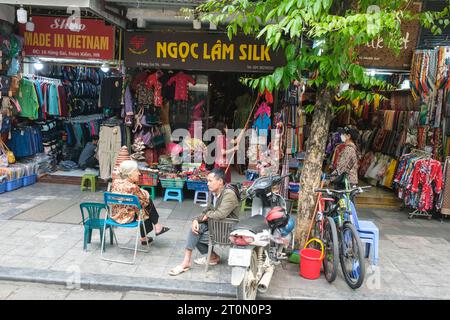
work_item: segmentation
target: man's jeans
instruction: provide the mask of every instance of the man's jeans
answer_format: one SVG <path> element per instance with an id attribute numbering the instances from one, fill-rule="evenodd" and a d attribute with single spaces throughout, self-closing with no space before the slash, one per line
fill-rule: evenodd
<path id="1" fill-rule="evenodd" d="M 193 233 L 191 229 L 189 232 L 188 238 L 187 242 L 186 249 L 194 251 L 194 248 L 197 248 L 201 254 L 205 254 L 208 253 L 208 247 L 209 239 L 208 226 L 207 222 L 204 222 L 199 224 L 199 230 L 198 235 Z"/>

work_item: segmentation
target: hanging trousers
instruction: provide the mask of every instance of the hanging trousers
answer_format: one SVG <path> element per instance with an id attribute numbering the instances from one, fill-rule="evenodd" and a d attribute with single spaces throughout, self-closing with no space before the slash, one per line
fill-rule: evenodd
<path id="1" fill-rule="evenodd" d="M 121 138 L 121 130 L 120 126 L 111 127 L 105 126 L 101 126 L 100 130 L 99 141 L 99 156 L 100 174 L 100 178 L 105 180 L 110 178 L 114 167 L 114 165 L 120 151 L 122 143 Z"/>

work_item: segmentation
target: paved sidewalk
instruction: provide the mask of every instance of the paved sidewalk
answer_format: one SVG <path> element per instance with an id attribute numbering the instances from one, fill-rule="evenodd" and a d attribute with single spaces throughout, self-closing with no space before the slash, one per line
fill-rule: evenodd
<path id="1" fill-rule="evenodd" d="M 230 285 L 231 269 L 226 265 L 227 249 L 217 249 L 224 263 L 214 266 L 205 275 L 203 267 L 195 266 L 188 272 L 176 277 L 169 276 L 168 271 L 181 261 L 187 233 L 190 228 L 191 220 L 202 209 L 188 198 L 182 203 L 155 201 L 162 223 L 170 227 L 171 231 L 157 238 L 152 245 L 149 253 L 138 253 L 136 265 L 127 265 L 107 262 L 100 259 L 100 244 L 98 232 L 94 232 L 92 242 L 87 252 L 83 251 L 83 227 L 80 223 L 81 217 L 78 206 L 82 201 L 102 201 L 102 193 L 81 193 L 77 186 L 38 184 L 0 195 L 0 280 L 41 282 L 71 286 L 81 285 L 85 289 L 93 288 L 103 290 L 139 290 L 183 294 L 222 296 L 233 298 L 236 290 Z M 360 289 L 353 291 L 346 284 L 341 273 L 333 284 L 328 284 L 324 278 L 312 281 L 301 278 L 298 274 L 299 265 L 286 263 L 276 269 L 268 293 L 258 295 L 263 299 L 450 299 L 450 225 L 448 221 L 414 219 L 409 221 L 405 212 L 374 210 L 360 210 L 359 219 L 372 219 L 380 229 L 380 262 L 374 270 L 368 266 L 366 282 Z M 119 239 L 132 245 L 134 233 L 120 229 L 118 233 Z M 114 246 L 107 245 L 106 255 L 128 258 Z"/>

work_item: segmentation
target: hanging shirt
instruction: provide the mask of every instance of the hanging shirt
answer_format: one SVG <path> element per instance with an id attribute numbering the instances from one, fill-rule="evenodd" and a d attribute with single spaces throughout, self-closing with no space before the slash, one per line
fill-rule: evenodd
<path id="1" fill-rule="evenodd" d="M 59 84 L 58 89 L 58 93 L 61 110 L 61 116 L 66 117 L 70 114 L 69 113 L 67 102 L 67 97 L 66 92 L 63 86 Z"/>
<path id="2" fill-rule="evenodd" d="M 263 135 L 267 136 L 268 134 L 268 130 L 271 126 L 271 120 L 269 116 L 265 113 L 259 116 L 254 123 L 253 128 L 257 130 L 258 135 Z"/>
<path id="3" fill-rule="evenodd" d="M 49 87 L 49 96 L 48 94 L 49 102 L 49 110 L 48 114 L 51 115 L 56 116 L 60 115 L 59 105 L 58 98 L 58 93 L 57 88 L 54 84 L 50 84 Z"/>
<path id="4" fill-rule="evenodd" d="M 195 85 L 196 81 L 190 76 L 181 72 L 180 72 L 168 80 L 167 84 L 168 86 L 172 85 L 175 81 L 176 86 L 175 89 L 175 100 L 180 101 L 187 101 L 188 99 L 188 83 Z"/>
<path id="5" fill-rule="evenodd" d="M 202 100 L 194 107 L 193 111 L 193 115 L 192 117 L 194 121 L 197 120 L 201 120 L 202 118 L 203 110 L 202 108 L 206 101 Z"/>
<path id="6" fill-rule="evenodd" d="M 163 99 L 162 98 L 162 85 L 160 81 L 158 79 L 162 76 L 162 72 L 159 71 L 152 74 L 147 78 L 146 83 L 146 87 L 149 89 L 154 88 L 154 105 L 161 108 Z"/>
<path id="7" fill-rule="evenodd" d="M 112 109 L 117 110 L 121 108 L 122 93 L 123 81 L 123 77 L 108 77 L 103 79 L 101 86 L 100 99 L 100 106 L 103 107 Z"/>
<path id="8" fill-rule="evenodd" d="M 23 117 L 26 117 L 32 120 L 38 119 L 38 111 L 39 107 L 38 98 L 33 82 L 23 78 L 20 82 L 20 85 L 17 99 L 22 109 L 19 115 Z"/>

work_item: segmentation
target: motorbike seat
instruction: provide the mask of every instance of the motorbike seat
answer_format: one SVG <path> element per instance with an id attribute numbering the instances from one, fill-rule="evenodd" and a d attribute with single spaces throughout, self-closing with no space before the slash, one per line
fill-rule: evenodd
<path id="1" fill-rule="evenodd" d="M 233 231 L 236 230 L 241 230 L 243 229 L 248 230 L 256 234 L 260 233 L 261 232 L 265 229 L 269 228 L 266 222 L 264 217 L 261 215 L 257 215 L 246 219 L 244 219 L 237 223 L 233 229 Z"/>

